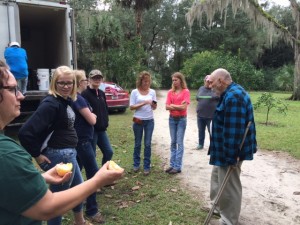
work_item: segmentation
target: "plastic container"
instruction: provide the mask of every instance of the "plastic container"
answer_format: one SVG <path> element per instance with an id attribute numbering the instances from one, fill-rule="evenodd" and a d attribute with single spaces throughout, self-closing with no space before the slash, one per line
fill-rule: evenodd
<path id="1" fill-rule="evenodd" d="M 55 69 L 50 69 L 50 78 L 49 82 L 51 83 L 52 77 L 53 79 L 53 75 L 55 71 Z"/>
<path id="2" fill-rule="evenodd" d="M 49 73 L 49 69 L 37 69 L 37 73 L 38 81 L 39 90 L 49 90 L 49 79 L 50 75 Z"/>

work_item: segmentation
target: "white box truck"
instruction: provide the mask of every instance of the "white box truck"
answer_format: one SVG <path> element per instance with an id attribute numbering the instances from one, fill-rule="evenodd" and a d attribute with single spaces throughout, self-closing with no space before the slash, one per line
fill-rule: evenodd
<path id="1" fill-rule="evenodd" d="M 69 5 L 62 1 L 30 0 L 0 0 L 0 59 L 5 61 L 4 56 L 5 49 L 11 41 L 16 41 L 20 43 L 22 48 L 26 50 L 28 58 L 28 62 L 29 74 L 27 91 L 25 95 L 25 99 L 22 103 L 20 117 L 11 123 L 10 126 L 19 126 L 33 113 L 39 104 L 41 99 L 48 93 L 39 89 L 37 75 L 37 70 L 49 69 L 49 75 L 51 70 L 61 65 L 66 65 L 72 68 L 77 68 L 76 51 L 76 43 L 74 31 L 73 12 Z"/>

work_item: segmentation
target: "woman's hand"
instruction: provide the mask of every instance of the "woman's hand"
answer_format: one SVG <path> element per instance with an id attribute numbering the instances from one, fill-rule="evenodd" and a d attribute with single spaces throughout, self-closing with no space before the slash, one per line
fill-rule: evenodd
<path id="1" fill-rule="evenodd" d="M 124 170 L 123 168 L 119 170 L 109 170 L 108 167 L 110 162 L 108 161 L 102 166 L 94 176 L 92 179 L 96 180 L 96 181 L 99 186 L 97 187 L 102 187 L 106 185 L 112 184 L 114 181 L 119 179 L 123 176 L 124 172 Z"/>
<path id="2" fill-rule="evenodd" d="M 157 107 L 157 102 L 153 100 L 151 104 L 152 111 L 153 109 L 154 111 Z"/>
<path id="3" fill-rule="evenodd" d="M 72 175 L 72 172 L 69 172 L 67 173 L 62 177 L 57 174 L 55 166 L 44 173 L 42 175 L 44 178 L 46 182 L 46 183 L 51 184 L 60 184 L 65 183 L 69 181 Z"/>
<path id="4" fill-rule="evenodd" d="M 144 102 L 144 106 L 145 105 L 149 104 L 152 105 L 152 100 L 145 100 Z"/>

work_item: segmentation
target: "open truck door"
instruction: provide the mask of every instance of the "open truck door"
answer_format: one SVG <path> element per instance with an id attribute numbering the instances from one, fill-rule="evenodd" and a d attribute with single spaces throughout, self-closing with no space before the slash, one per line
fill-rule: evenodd
<path id="1" fill-rule="evenodd" d="M 30 0 L 0 0 L 0 31 L 1 35 L 0 42 L 0 59 L 4 61 L 4 53 L 5 49 L 11 41 L 16 41 L 20 43 L 21 47 L 25 49 L 27 53 L 29 73 L 27 91 L 25 94 L 25 98 L 21 103 L 21 115 L 12 122 L 8 127 L 21 126 L 36 109 L 43 98 L 47 95 L 48 91 L 44 89 L 46 85 L 41 89 L 38 78 L 37 72 L 43 70 L 43 72 L 49 70 L 49 77 L 47 85 L 49 86 L 51 71 L 61 65 L 65 65 L 75 69 L 77 66 L 75 29 L 74 28 L 74 14 L 70 6 L 62 1 Z"/>

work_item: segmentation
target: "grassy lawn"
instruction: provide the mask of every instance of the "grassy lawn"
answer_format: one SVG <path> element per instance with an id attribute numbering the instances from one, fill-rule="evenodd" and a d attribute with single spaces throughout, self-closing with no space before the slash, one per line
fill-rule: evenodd
<path id="1" fill-rule="evenodd" d="M 267 126 L 263 124 L 266 122 L 266 108 L 260 108 L 255 111 L 255 118 L 257 130 L 257 139 L 259 148 L 269 150 L 277 150 L 287 152 L 296 158 L 300 159 L 300 140 L 299 136 L 300 130 L 300 118 L 299 114 L 300 108 L 300 101 L 290 101 L 285 99 L 291 96 L 291 93 L 273 93 L 273 96 L 284 101 L 288 106 L 287 115 L 282 114 L 278 113 L 276 109 L 271 109 L 269 116 L 269 120 L 272 124 Z M 250 93 L 253 104 L 262 93 L 262 92 L 252 92 Z"/>

